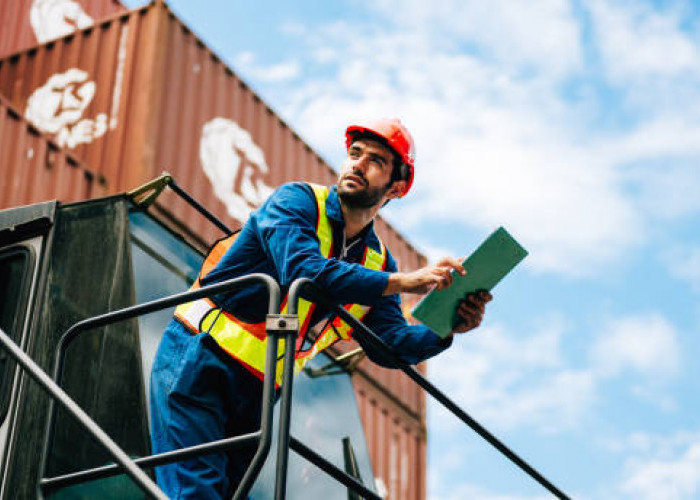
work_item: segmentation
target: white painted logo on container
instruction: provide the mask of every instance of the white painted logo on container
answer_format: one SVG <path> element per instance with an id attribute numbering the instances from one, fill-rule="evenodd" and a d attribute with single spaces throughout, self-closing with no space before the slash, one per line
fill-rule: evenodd
<path id="1" fill-rule="evenodd" d="M 84 112 L 93 99 L 96 91 L 96 83 L 88 80 L 87 72 L 73 68 L 63 73 L 58 73 L 50 77 L 45 85 L 37 89 L 28 99 L 25 117 L 44 133 L 55 134 L 55 141 L 61 146 L 66 146 L 73 148 L 79 144 L 87 143 L 105 134 L 108 127 L 108 118 L 106 113 L 100 113 L 93 119 L 83 117 Z"/>
<path id="2" fill-rule="evenodd" d="M 216 196 L 226 205 L 229 215 L 241 221 L 245 221 L 253 210 L 261 204 L 274 190 L 264 182 L 263 177 L 269 170 L 262 151 L 253 141 L 249 133 L 232 120 L 219 117 L 204 124 L 200 145 L 200 159 L 205 173 L 211 182 Z"/>
<path id="3" fill-rule="evenodd" d="M 70 34 L 76 30 L 88 27 L 93 24 L 93 20 L 82 8 L 78 2 L 71 0 L 34 0 L 30 9 L 30 23 L 35 33 L 37 40 L 41 43 Z"/>

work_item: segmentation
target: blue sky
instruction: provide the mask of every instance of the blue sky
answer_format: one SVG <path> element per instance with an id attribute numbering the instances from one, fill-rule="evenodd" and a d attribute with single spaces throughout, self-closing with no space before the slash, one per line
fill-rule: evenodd
<path id="1" fill-rule="evenodd" d="M 349 121 L 370 116 L 399 115 L 417 138 L 417 180 L 412 195 L 388 207 L 384 215 L 429 257 L 467 254 L 492 230 L 502 224 L 531 252 L 525 263 L 496 288 L 483 327 L 476 333 L 457 339 L 453 348 L 430 363 L 430 378 L 476 418 L 567 493 L 579 499 L 700 499 L 700 369 L 695 359 L 700 348 L 700 8 L 697 3 L 668 1 L 556 0 L 505 1 L 445 0 L 433 4 L 418 0 L 243 2 L 170 0 L 169 5 L 332 165 L 340 165 L 342 130 Z M 547 499 L 545 491 L 435 405 L 429 403 L 429 499 Z"/>

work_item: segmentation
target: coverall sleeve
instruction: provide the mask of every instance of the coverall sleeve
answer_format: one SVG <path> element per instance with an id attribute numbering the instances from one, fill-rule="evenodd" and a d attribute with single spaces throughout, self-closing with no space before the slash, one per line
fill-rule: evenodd
<path id="1" fill-rule="evenodd" d="M 442 339 L 431 330 L 423 325 L 409 325 L 401 313 L 399 295 L 392 295 L 383 298 L 380 302 L 373 307 L 363 321 L 380 339 L 384 341 L 397 356 L 409 364 L 417 364 L 438 354 L 449 347 L 452 343 L 452 337 Z M 356 337 L 356 341 L 362 346 L 370 360 L 382 366 L 390 368 L 396 367 L 368 342 L 363 341 Z"/>
<path id="2" fill-rule="evenodd" d="M 401 311 L 399 293 L 384 297 L 373 306 L 368 315 L 362 321 L 387 344 L 395 354 L 409 364 L 416 364 L 440 353 L 452 344 L 452 337 L 442 339 L 431 330 L 423 325 L 409 325 Z M 364 349 L 367 355 L 372 361 L 385 367 L 394 368 L 394 365 L 369 343 L 356 339 Z M 386 267 L 388 271 L 393 272 L 397 270 L 396 263 L 391 255 Z"/>
<path id="3" fill-rule="evenodd" d="M 314 195 L 307 185 L 299 183 L 292 183 L 283 186 L 276 190 L 261 208 L 252 216 L 263 250 L 271 261 L 278 274 L 277 278 L 282 287 L 287 287 L 295 280 L 302 277 L 310 278 L 325 291 L 332 300 L 341 303 L 373 304 L 380 300 L 387 284 L 389 273 L 368 269 L 359 264 L 348 263 L 333 258 L 327 259 L 321 254 L 316 230 L 318 212 Z"/>

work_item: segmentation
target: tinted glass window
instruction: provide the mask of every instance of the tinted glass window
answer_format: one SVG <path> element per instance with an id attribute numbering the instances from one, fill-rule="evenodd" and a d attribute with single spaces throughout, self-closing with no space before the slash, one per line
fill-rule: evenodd
<path id="1" fill-rule="evenodd" d="M 130 215 L 130 232 L 136 303 L 142 303 L 186 291 L 196 278 L 203 259 L 201 255 L 143 213 L 134 211 Z M 174 307 L 143 316 L 138 319 L 145 392 L 148 399 L 151 367 L 162 333 L 173 315 Z"/>
<path id="2" fill-rule="evenodd" d="M 362 482 L 374 491 L 373 475 L 366 443 L 354 392 L 349 375 L 335 366 L 328 356 L 321 354 L 311 360 L 304 371 L 296 377 L 294 382 L 291 435 L 321 455 L 342 470 L 346 470 L 343 449 L 343 439 L 348 438 L 354 452 Z M 347 489 L 324 472 L 292 451 L 290 451 L 287 490 L 289 498 L 305 498 L 324 499 L 347 498 Z M 251 493 L 256 500 L 274 498 L 274 491 L 276 444 L 275 439 L 270 457 Z M 278 416 L 279 404 L 275 410 L 275 420 Z"/>
<path id="3" fill-rule="evenodd" d="M 72 326 L 85 319 L 134 305 L 134 283 L 128 229 L 128 202 L 118 197 L 62 206 L 56 215 L 51 248 L 47 258 L 46 283 L 31 351 L 37 361 L 45 366 L 53 365 L 59 338 Z M 84 331 L 70 342 L 65 352 L 65 362 L 60 384 L 71 398 L 131 457 L 147 455 L 150 450 L 140 351 L 139 326 L 136 320 L 127 320 Z M 64 409 L 58 408 L 51 440 L 47 475 L 52 477 L 102 465 L 113 461 L 107 452 Z M 27 397 L 26 409 L 18 425 L 23 426 L 23 433 L 36 436 L 26 444 L 19 436 L 17 449 L 21 458 L 21 465 L 16 467 L 17 482 L 12 486 L 24 492 L 16 498 L 28 498 L 36 496 L 24 486 L 27 477 L 37 477 L 36 466 L 41 449 L 30 453 L 23 451 L 29 446 L 40 447 L 43 443 L 44 416 L 48 399 L 44 393 Z M 76 485 L 49 492 L 48 497 L 64 499 L 91 498 L 140 498 L 137 488 L 125 475 Z"/>
<path id="4" fill-rule="evenodd" d="M 0 253 L 0 328 L 12 338 L 15 342 L 19 341 L 23 323 L 21 313 L 24 309 L 23 305 L 27 298 L 29 275 L 30 251 L 24 248 L 16 248 Z M 0 349 L 0 420 L 4 420 L 6 413 L 12 381 L 12 367 L 15 363 L 10 363 L 5 350 Z"/>

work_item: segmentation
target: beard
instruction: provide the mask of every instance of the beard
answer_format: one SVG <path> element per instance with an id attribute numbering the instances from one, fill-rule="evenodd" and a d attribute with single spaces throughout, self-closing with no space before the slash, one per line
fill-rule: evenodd
<path id="1" fill-rule="evenodd" d="M 354 175 L 361 177 L 365 184 L 365 189 L 354 191 L 347 191 L 342 186 L 342 182 L 338 182 L 338 197 L 348 208 L 359 209 L 366 209 L 374 207 L 380 202 L 384 195 L 390 188 L 393 181 L 389 181 L 385 186 L 373 187 L 369 187 L 365 178 L 360 174 L 355 173 Z"/>

